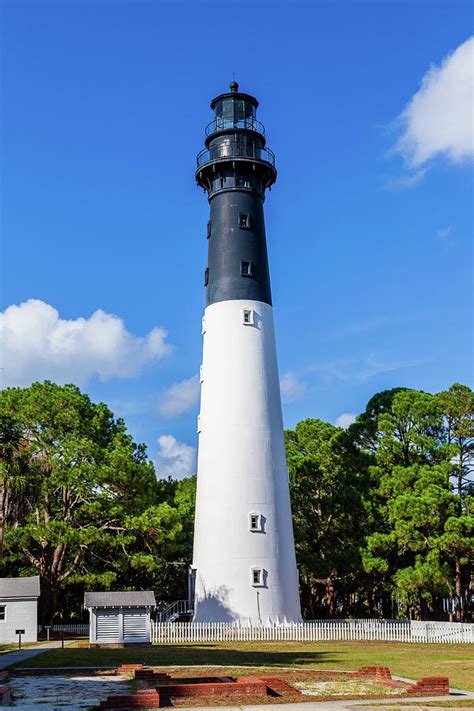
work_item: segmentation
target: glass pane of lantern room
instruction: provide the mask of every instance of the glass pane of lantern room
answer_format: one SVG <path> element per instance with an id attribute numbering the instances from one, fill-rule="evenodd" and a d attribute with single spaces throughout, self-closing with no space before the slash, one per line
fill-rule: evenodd
<path id="1" fill-rule="evenodd" d="M 241 128 L 245 128 L 245 103 L 241 100 L 234 100 L 234 127 Z"/>
<path id="2" fill-rule="evenodd" d="M 222 122 L 223 124 L 223 103 L 224 102 L 220 101 L 216 103 L 215 112 L 215 130 L 219 130 L 223 127 Z"/>
<path id="3" fill-rule="evenodd" d="M 222 103 L 223 107 L 222 108 L 222 118 L 223 128 L 232 128 L 234 124 L 234 103 L 232 99 L 228 100 L 224 100 Z"/>
<path id="4" fill-rule="evenodd" d="M 244 105 L 245 107 L 245 116 L 246 124 L 248 128 L 255 128 L 255 108 L 251 103 L 247 102 L 246 101 Z"/>

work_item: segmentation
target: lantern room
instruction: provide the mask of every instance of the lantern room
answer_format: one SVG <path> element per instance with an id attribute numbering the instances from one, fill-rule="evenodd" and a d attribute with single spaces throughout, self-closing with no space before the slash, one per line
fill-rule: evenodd
<path id="1" fill-rule="evenodd" d="M 222 94 L 213 99 L 211 106 L 214 112 L 214 119 L 208 126 L 206 130 L 207 135 L 226 130 L 243 129 L 257 131 L 263 133 L 263 127 L 256 120 L 256 110 L 258 106 L 258 101 L 252 96 L 238 91 L 238 83 L 233 81 L 230 85 L 230 93 Z"/>

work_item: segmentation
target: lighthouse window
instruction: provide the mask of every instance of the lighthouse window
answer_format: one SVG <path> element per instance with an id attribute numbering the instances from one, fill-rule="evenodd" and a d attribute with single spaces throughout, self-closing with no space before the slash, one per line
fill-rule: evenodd
<path id="1" fill-rule="evenodd" d="M 259 568 L 252 568 L 251 575 L 252 585 L 255 586 L 262 586 L 263 584 L 263 570 Z"/>
<path id="2" fill-rule="evenodd" d="M 211 235 L 211 221 L 208 221 L 207 226 L 207 238 L 209 239 Z"/>
<path id="3" fill-rule="evenodd" d="M 253 273 L 253 265 L 251 261 L 243 261 L 242 259 L 241 264 L 241 276 L 247 277 L 251 277 Z"/>
<path id="4" fill-rule="evenodd" d="M 204 285 L 207 286 L 209 282 L 209 268 L 207 268 L 205 269 L 204 278 Z"/>
<path id="5" fill-rule="evenodd" d="M 254 317 L 253 319 L 254 314 L 253 310 L 249 309 L 243 309 L 242 312 L 243 320 L 243 324 L 246 325 L 253 325 L 254 321 Z"/>
<path id="6" fill-rule="evenodd" d="M 239 213 L 239 228 L 242 229 L 250 229 L 250 215 L 248 214 L 243 213 Z"/>
<path id="7" fill-rule="evenodd" d="M 3 605 L 1 606 L 0 607 L 0 621 L 4 621 L 6 617 L 6 607 L 7 606 Z"/>
<path id="8" fill-rule="evenodd" d="M 249 514 L 249 525 L 250 531 L 255 532 L 261 532 L 262 530 L 262 517 L 260 514 L 256 513 L 253 513 Z"/>

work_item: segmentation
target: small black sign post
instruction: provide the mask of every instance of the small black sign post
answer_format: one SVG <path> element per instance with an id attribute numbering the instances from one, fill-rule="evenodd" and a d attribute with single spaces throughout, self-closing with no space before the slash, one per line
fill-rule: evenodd
<path id="1" fill-rule="evenodd" d="M 18 629 L 14 631 L 17 634 L 19 638 L 18 645 L 18 649 L 21 650 L 21 641 L 22 633 L 24 636 L 25 632 L 25 629 Z"/>

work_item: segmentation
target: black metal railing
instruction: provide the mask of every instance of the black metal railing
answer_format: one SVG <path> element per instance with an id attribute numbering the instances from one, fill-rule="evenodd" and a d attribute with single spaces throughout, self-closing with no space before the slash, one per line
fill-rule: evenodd
<path id="1" fill-rule="evenodd" d="M 262 123 L 253 118 L 237 119 L 229 118 L 229 119 L 217 117 L 205 127 L 205 132 L 206 136 L 219 131 L 230 129 L 245 129 L 255 131 L 265 136 L 265 129 Z"/>
<path id="2" fill-rule="evenodd" d="M 160 608 L 155 614 L 156 622 L 170 622 L 178 620 L 181 615 L 192 615 L 193 611 L 193 603 L 188 600 L 178 600 Z"/>
<path id="3" fill-rule="evenodd" d="M 275 167 L 275 155 L 271 149 L 257 146 L 254 143 L 250 144 L 243 143 L 236 141 L 227 141 L 211 147 L 203 149 L 197 156 L 197 166 L 198 168 L 207 163 L 216 160 L 224 159 L 241 158 L 254 159 L 269 163 Z"/>

